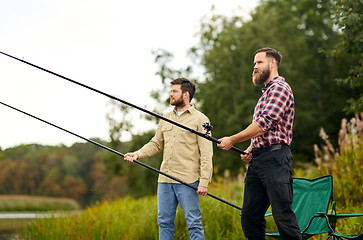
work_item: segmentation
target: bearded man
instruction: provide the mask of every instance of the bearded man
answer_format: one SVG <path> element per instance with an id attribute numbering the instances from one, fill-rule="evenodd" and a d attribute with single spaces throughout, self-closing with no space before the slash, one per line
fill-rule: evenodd
<path id="1" fill-rule="evenodd" d="M 224 150 L 228 150 L 236 143 L 251 139 L 251 145 L 244 151 L 248 154 L 241 155 L 241 159 L 249 164 L 245 180 L 244 199 L 241 217 L 241 224 L 245 235 L 247 239 L 265 239 L 266 221 L 264 216 L 267 209 L 271 205 L 272 213 L 282 239 L 294 240 L 302 238 L 295 214 L 292 210 L 293 191 L 292 186 L 292 164 L 293 158 L 289 147 L 292 141 L 292 133 L 294 114 L 294 97 L 291 88 L 284 78 L 278 75 L 278 69 L 282 56 L 277 50 L 270 48 L 263 48 L 255 51 L 254 64 L 254 69 L 252 75 L 252 80 L 255 86 L 264 84 L 262 90 L 262 94 L 254 110 L 253 121 L 249 126 L 235 135 L 218 139 L 221 143 L 217 145 Z"/>
<path id="2" fill-rule="evenodd" d="M 181 206 L 187 223 L 190 239 L 205 239 L 203 226 L 201 220 L 202 215 L 199 206 L 199 195 L 206 196 L 208 191 L 208 184 L 210 183 L 212 175 L 212 161 L 213 151 L 212 142 L 208 140 L 165 121 L 161 120 L 158 125 L 155 135 L 150 141 L 139 150 L 135 152 L 125 154 L 124 158 L 127 162 L 152 156 L 159 152 L 164 148 L 163 159 L 160 170 L 197 188 L 197 191 L 185 185 L 179 183 L 163 175 L 159 174 L 157 191 L 158 211 L 159 240 L 170 240 L 174 239 L 174 221 L 178 204 Z M 179 78 L 171 81 L 170 104 L 174 106 L 174 110 L 164 115 L 164 117 L 195 130 L 199 132 L 203 131 L 202 124 L 210 121 L 204 114 L 197 110 L 190 104 L 195 92 L 195 84 L 187 79 L 183 78 Z"/>

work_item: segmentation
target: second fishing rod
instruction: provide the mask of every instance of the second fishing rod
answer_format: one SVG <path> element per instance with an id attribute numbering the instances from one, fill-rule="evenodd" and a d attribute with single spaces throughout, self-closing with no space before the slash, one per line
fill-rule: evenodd
<path id="1" fill-rule="evenodd" d="M 220 142 L 218 139 L 214 138 L 208 134 L 212 128 L 212 126 L 207 123 L 203 124 L 203 126 L 206 130 L 206 133 L 202 133 L 174 121 L 165 117 L 143 108 L 121 99 L 99 90 L 79 82 L 46 69 L 31 63 L 8 54 L 0 51 L 0 53 L 4 55 L 19 61 L 36 68 L 56 76 L 73 83 L 93 91 L 112 99 L 137 109 L 148 114 L 170 123 L 191 132 L 199 136 L 207 139 L 215 143 L 219 144 Z M 245 155 L 246 153 L 240 149 L 233 146 L 231 149 L 241 154 Z"/>
<path id="2" fill-rule="evenodd" d="M 47 121 L 31 114 L 14 107 L 0 101 L 0 104 L 19 112 L 35 119 L 52 126 L 68 133 L 86 141 L 99 147 L 109 151 L 122 157 L 126 156 L 125 155 L 115 150 L 110 148 L 90 139 L 88 139 L 84 137 L 66 129 Z M 134 160 L 134 162 L 148 169 L 163 175 L 180 183 L 194 189 L 194 190 L 198 190 L 199 189 L 195 187 L 190 184 L 183 181 L 159 170 L 152 167 L 144 163 L 137 160 Z M 243 209 L 242 208 L 221 198 L 207 192 L 207 196 L 209 196 L 217 200 L 235 208 L 241 211 Z"/>

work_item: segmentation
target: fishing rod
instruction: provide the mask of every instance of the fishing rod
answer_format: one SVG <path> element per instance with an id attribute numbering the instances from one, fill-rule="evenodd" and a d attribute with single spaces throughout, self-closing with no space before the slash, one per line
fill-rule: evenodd
<path id="1" fill-rule="evenodd" d="M 211 137 L 208 133 L 212 128 L 213 127 L 208 124 L 202 126 L 207 130 L 207 133 L 203 133 L 197 131 L 160 115 L 143 108 L 116 97 L 104 92 L 91 87 L 66 77 L 51 71 L 36 65 L 13 56 L 0 51 L 0 53 L 4 55 L 19 61 L 46 72 L 56 76 L 73 83 L 88 89 L 98 93 L 112 99 L 132 107 L 144 112 L 148 114 L 163 120 L 177 126 L 193 133 L 197 135 L 207 139 L 218 144 L 221 142 L 218 139 Z M 246 153 L 240 149 L 233 146 L 232 147 L 231 149 L 241 154 L 245 155 Z"/>
<path id="2" fill-rule="evenodd" d="M 38 120 L 54 127 L 64 131 L 75 136 L 95 145 L 109 151 L 122 157 L 126 156 L 125 155 L 115 150 L 110 148 L 90 139 L 88 139 L 75 133 L 56 125 L 40 118 L 14 107 L 2 102 L 0 102 L 3 105 L 19 112 Z M 132 161 L 134 162 L 153 171 L 163 175 L 180 183 L 196 190 L 198 190 L 198 188 L 191 185 L 183 181 L 163 172 L 159 170 L 141 162 L 136 160 Z M 213 198 L 233 207 L 239 210 L 242 210 L 242 208 L 221 198 L 209 193 L 207 193 L 207 195 Z"/>

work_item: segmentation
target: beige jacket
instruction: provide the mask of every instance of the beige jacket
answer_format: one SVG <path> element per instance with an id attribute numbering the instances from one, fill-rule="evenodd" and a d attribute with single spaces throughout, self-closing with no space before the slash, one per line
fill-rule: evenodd
<path id="1" fill-rule="evenodd" d="M 154 137 L 149 142 L 136 152 L 140 159 L 149 157 L 159 152 L 164 148 L 163 159 L 160 170 L 161 171 L 170 175 L 187 183 L 192 183 L 198 180 L 200 181 L 199 185 L 207 188 L 212 176 L 212 163 L 213 149 L 212 142 L 191 132 L 174 125 L 163 120 L 160 120 Z M 204 133 L 205 131 L 202 126 L 202 124 L 210 120 L 202 113 L 192 106 L 183 113 L 179 117 L 175 109 L 163 116 L 166 118 L 200 132 Z M 177 183 L 177 182 L 163 175 L 159 174 L 158 182 Z"/>

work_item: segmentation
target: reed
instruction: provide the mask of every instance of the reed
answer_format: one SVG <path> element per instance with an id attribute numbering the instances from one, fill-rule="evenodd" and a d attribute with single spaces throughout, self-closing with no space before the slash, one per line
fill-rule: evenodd
<path id="1" fill-rule="evenodd" d="M 345 207 L 353 205 L 360 206 L 363 199 L 363 148 L 363 112 L 359 115 L 357 115 L 349 121 L 345 119 L 342 120 L 338 141 L 338 146 L 334 147 L 329 138 L 323 129 L 321 129 L 320 135 L 324 142 L 323 146 L 314 145 L 315 154 L 315 161 L 318 167 L 318 170 L 321 175 L 332 175 L 334 182 L 334 199 Z"/>

